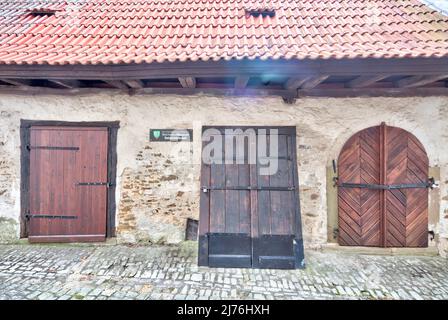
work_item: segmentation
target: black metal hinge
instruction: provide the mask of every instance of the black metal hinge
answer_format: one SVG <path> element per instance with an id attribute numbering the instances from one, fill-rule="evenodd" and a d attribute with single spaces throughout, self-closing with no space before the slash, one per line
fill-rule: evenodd
<path id="1" fill-rule="evenodd" d="M 338 228 L 334 228 L 333 231 L 333 239 L 337 239 L 339 236 L 339 230 Z"/>
<path id="2" fill-rule="evenodd" d="M 222 187 L 217 187 L 203 186 L 201 188 L 204 193 L 206 193 L 211 190 L 232 190 L 249 191 L 253 190 L 266 191 L 292 191 L 297 190 L 297 188 L 292 186 L 290 187 L 277 187 L 269 186 L 271 187 L 265 186 L 266 187 L 260 186 L 261 187 L 253 186 L 242 186 Z"/>
<path id="3" fill-rule="evenodd" d="M 371 184 L 355 183 L 351 183 L 339 182 L 337 177 L 334 178 L 335 186 L 342 188 L 361 188 L 365 189 L 384 190 L 404 189 L 419 188 L 430 188 L 432 189 L 438 186 L 435 182 L 434 178 L 429 178 L 427 182 L 416 183 L 400 184 L 388 184 L 390 185 L 382 184 Z"/>
<path id="4" fill-rule="evenodd" d="M 51 219 L 78 219 L 78 217 L 77 216 L 61 215 L 56 215 L 38 214 L 26 214 L 25 217 L 28 221 L 29 220 L 32 218 Z"/>
<path id="5" fill-rule="evenodd" d="M 75 184 L 78 186 L 107 186 L 108 188 L 112 186 L 114 186 L 114 184 L 109 182 L 79 182 Z"/>
<path id="6" fill-rule="evenodd" d="M 33 146 L 27 145 L 26 147 L 28 151 L 29 151 L 33 149 L 50 150 L 63 150 L 78 151 L 79 149 L 79 147 L 69 147 L 51 146 Z"/>
<path id="7" fill-rule="evenodd" d="M 429 231 L 428 232 L 429 236 L 430 234 L 430 240 L 433 241 L 435 237 L 435 232 L 431 230 Z"/>

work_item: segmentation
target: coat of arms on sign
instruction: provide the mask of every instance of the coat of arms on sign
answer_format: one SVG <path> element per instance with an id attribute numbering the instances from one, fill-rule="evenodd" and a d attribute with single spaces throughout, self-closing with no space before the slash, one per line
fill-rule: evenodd
<path id="1" fill-rule="evenodd" d="M 151 133 L 153 133 L 153 137 L 157 139 L 161 138 L 160 137 L 160 130 L 155 130 Z"/>
<path id="2" fill-rule="evenodd" d="M 157 141 L 170 142 L 175 142 L 184 141 L 191 142 L 192 140 L 193 130 L 191 129 L 150 129 L 150 141 L 157 142 Z"/>

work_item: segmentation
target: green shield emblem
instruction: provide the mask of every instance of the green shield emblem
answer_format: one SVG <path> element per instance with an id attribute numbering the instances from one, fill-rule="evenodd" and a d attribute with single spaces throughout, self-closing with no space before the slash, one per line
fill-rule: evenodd
<path id="1" fill-rule="evenodd" d="M 153 133 L 153 137 L 157 139 L 159 138 L 161 133 L 160 130 L 154 130 Z"/>

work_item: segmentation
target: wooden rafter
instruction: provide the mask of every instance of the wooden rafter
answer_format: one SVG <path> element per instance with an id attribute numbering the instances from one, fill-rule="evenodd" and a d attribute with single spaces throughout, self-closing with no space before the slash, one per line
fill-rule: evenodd
<path id="1" fill-rule="evenodd" d="M 183 88 L 195 88 L 196 86 L 196 78 L 192 77 L 179 77 L 178 79 L 180 83 Z"/>
<path id="2" fill-rule="evenodd" d="M 398 81 L 397 83 L 397 87 L 404 88 L 409 88 L 422 86 L 442 80 L 446 78 L 448 78 L 448 72 L 447 74 L 443 74 L 428 76 L 416 76 L 408 77 Z"/>
<path id="3" fill-rule="evenodd" d="M 80 87 L 80 81 L 76 80 L 59 80 L 51 79 L 49 81 L 54 83 L 62 87 L 71 89 Z"/>
<path id="4" fill-rule="evenodd" d="M 140 80 L 124 80 L 123 82 L 128 86 L 131 88 L 135 89 L 139 89 L 144 88 L 144 83 Z"/>
<path id="5" fill-rule="evenodd" d="M 235 78 L 234 87 L 237 89 L 244 89 L 247 85 L 248 82 L 250 78 L 249 76 L 238 76 Z"/>
<path id="6" fill-rule="evenodd" d="M 320 75 L 318 76 L 312 77 L 308 79 L 302 84 L 301 88 L 306 89 L 311 89 L 315 87 L 324 81 L 330 76 L 328 75 Z"/>
<path id="7" fill-rule="evenodd" d="M 390 76 L 391 75 L 383 74 L 378 74 L 380 75 L 376 75 L 370 76 L 371 75 L 365 76 L 360 76 L 351 81 L 347 82 L 347 87 L 352 88 L 360 88 L 369 86 Z"/>
<path id="8" fill-rule="evenodd" d="M 0 79 L 2 81 L 11 85 L 23 87 L 26 87 L 31 85 L 31 81 L 30 80 L 22 79 Z"/>
<path id="9" fill-rule="evenodd" d="M 114 87 L 121 90 L 127 90 L 129 89 L 127 85 L 122 81 L 114 80 L 107 80 L 103 81 L 105 82 L 113 87 Z"/>
<path id="10" fill-rule="evenodd" d="M 308 77 L 292 77 L 287 80 L 284 86 L 285 88 L 286 89 L 291 90 L 295 90 L 299 88 L 307 81 Z"/>

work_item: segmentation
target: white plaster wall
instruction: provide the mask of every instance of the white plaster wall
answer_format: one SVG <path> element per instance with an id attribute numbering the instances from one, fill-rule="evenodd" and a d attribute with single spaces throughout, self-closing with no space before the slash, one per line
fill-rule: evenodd
<path id="1" fill-rule="evenodd" d="M 20 146 L 19 129 L 20 119 L 40 120 L 91 121 L 120 121 L 118 140 L 118 166 L 117 211 L 118 223 L 125 221 L 128 214 L 132 216 L 132 223 L 122 230 L 123 238 L 132 241 L 144 241 L 156 226 L 155 233 L 177 233 L 172 242 L 181 237 L 185 217 L 198 217 L 199 177 L 199 165 L 194 163 L 186 167 L 184 163 L 199 158 L 201 125 L 292 125 L 297 127 L 300 188 L 305 244 L 310 247 L 326 243 L 326 166 L 336 159 L 343 144 L 352 134 L 366 127 L 377 125 L 382 122 L 408 130 L 418 137 L 427 150 L 431 166 L 441 168 L 441 209 L 439 225 L 430 226 L 442 237 L 448 238 L 448 187 L 448 97 L 408 98 L 351 98 L 343 99 L 315 98 L 301 99 L 292 105 L 284 104 L 281 98 L 154 95 L 131 96 L 120 94 L 94 94 L 82 96 L 28 95 L 12 95 L 2 94 L 0 100 L 0 216 L 18 221 L 19 216 Z M 166 143 L 148 143 L 149 128 L 195 128 L 193 145 L 186 144 L 179 162 L 163 166 L 161 161 L 177 159 Z M 162 178 L 157 182 L 147 182 L 144 188 L 136 187 L 133 177 L 150 174 L 145 165 L 163 176 L 162 170 L 169 170 L 177 179 L 168 181 Z M 182 183 L 185 193 L 179 198 L 174 194 Z M 152 203 L 159 209 L 154 211 L 143 203 Z M 127 196 L 128 202 L 121 201 L 123 194 Z M 163 155 L 159 160 L 153 156 L 158 153 Z M 443 239 L 440 246 L 447 246 Z M 139 205 L 132 206 L 138 199 Z M 125 213 L 126 203 L 129 210 Z M 15 227 L 16 237 L 19 230 Z M 151 191 L 151 185 L 157 186 Z"/>

